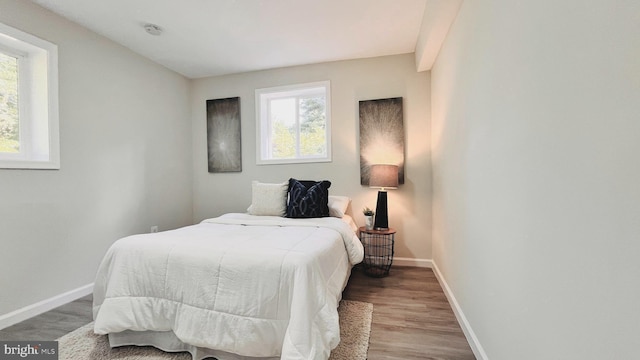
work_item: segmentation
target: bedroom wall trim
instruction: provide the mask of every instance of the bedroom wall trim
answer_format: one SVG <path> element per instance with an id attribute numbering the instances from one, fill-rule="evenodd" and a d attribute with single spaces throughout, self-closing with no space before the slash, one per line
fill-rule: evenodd
<path id="1" fill-rule="evenodd" d="M 90 294 L 93 292 L 94 283 L 86 285 L 52 297 L 3 315 L 0 315 L 0 330 L 41 314 L 60 306 Z"/>
<path id="2" fill-rule="evenodd" d="M 436 262 L 432 260 L 432 268 L 436 277 L 442 288 L 448 300 L 468 342 L 474 354 L 478 360 L 489 360 L 482 346 L 455 297 L 453 293 L 442 275 Z"/>
<path id="3" fill-rule="evenodd" d="M 433 267 L 433 261 L 430 259 L 420 259 L 410 258 L 398 257 L 394 257 L 393 262 L 393 266 L 408 266 L 412 267 L 431 268 Z"/>

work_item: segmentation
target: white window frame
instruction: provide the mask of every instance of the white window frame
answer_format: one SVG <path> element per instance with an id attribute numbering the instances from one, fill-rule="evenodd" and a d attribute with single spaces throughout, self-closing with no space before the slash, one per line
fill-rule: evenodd
<path id="1" fill-rule="evenodd" d="M 0 23 L 0 52 L 18 58 L 18 77 L 20 153 L 8 153 L 0 152 L 0 169 L 60 169 L 59 129 L 58 106 L 58 65 L 57 46 L 49 42 L 4 24 Z"/>
<path id="2" fill-rule="evenodd" d="M 256 161 L 257 165 L 278 164 L 305 163 L 328 162 L 332 161 L 331 152 L 331 108 L 330 81 L 315 82 L 258 89 L 255 90 L 256 104 Z M 323 156 L 298 156 L 293 158 L 281 159 L 274 159 L 270 157 L 271 145 L 271 125 L 268 108 L 270 100 L 295 96 L 300 97 L 306 94 L 313 94 L 318 93 L 318 88 L 325 94 L 325 108 L 326 154 Z"/>

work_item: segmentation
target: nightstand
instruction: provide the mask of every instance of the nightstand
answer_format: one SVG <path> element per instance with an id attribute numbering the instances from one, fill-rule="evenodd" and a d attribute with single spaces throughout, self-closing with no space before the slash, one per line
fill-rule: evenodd
<path id="1" fill-rule="evenodd" d="M 391 228 L 384 230 L 368 230 L 364 227 L 359 227 L 359 237 L 364 247 L 364 253 L 363 267 L 366 275 L 374 277 L 384 277 L 388 275 L 393 260 L 394 250 L 394 239 L 396 231 Z"/>

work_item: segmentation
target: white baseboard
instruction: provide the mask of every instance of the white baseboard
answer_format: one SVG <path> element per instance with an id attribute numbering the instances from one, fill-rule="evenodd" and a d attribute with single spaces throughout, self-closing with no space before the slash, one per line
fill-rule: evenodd
<path id="1" fill-rule="evenodd" d="M 92 283 L 81 287 L 39 302 L 0 316 L 0 330 L 28 319 L 80 298 L 92 293 L 94 284 Z"/>
<path id="2" fill-rule="evenodd" d="M 473 330 L 446 281 L 443 277 L 436 263 L 432 261 L 432 268 L 436 277 L 444 291 L 445 294 L 450 304 L 468 342 L 475 356 L 479 360 L 489 360 L 483 348 Z"/>
<path id="3" fill-rule="evenodd" d="M 408 266 L 415 267 L 432 268 L 433 264 L 432 260 L 428 259 L 403 258 L 401 257 L 394 257 L 393 260 L 392 265 L 395 266 Z"/>

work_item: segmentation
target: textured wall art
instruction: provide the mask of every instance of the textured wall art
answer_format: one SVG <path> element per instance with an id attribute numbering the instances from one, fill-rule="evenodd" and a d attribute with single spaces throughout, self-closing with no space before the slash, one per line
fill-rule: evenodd
<path id="1" fill-rule="evenodd" d="M 361 184 L 369 186 L 370 166 L 374 164 L 388 164 L 397 165 L 399 169 L 398 184 L 404 184 L 404 138 L 402 97 L 395 98 L 359 101 L 360 152 Z"/>
<path id="2" fill-rule="evenodd" d="M 206 100 L 207 112 L 207 121 L 208 171 L 211 173 L 226 172 L 242 172 L 241 143 L 240 104 L 240 97 Z"/>

